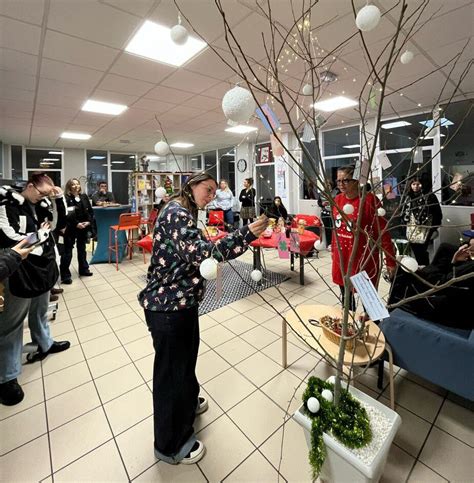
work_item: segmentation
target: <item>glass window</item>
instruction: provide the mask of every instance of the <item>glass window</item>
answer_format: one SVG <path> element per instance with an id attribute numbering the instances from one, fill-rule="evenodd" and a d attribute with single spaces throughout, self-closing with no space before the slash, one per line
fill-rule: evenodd
<path id="1" fill-rule="evenodd" d="M 19 180 L 23 179 L 22 166 L 22 146 L 12 145 L 11 148 L 11 178 L 14 180 Z"/>
<path id="2" fill-rule="evenodd" d="M 202 169 L 202 155 L 200 154 L 195 154 L 197 155 L 192 155 L 190 158 L 191 164 L 190 162 L 190 167 L 191 171 L 201 171 Z"/>
<path id="3" fill-rule="evenodd" d="M 220 167 L 220 179 L 223 179 L 227 180 L 229 187 L 235 196 L 235 149 L 233 146 L 228 148 L 220 149 L 218 152 Z"/>
<path id="4" fill-rule="evenodd" d="M 108 176 L 107 151 L 99 151 L 87 150 L 87 194 L 90 196 L 97 190 L 97 186 L 100 181 L 108 181 Z"/>
<path id="5" fill-rule="evenodd" d="M 258 205 L 260 205 L 260 210 L 267 208 L 272 204 L 273 199 L 275 195 L 275 183 L 274 164 L 268 165 L 261 164 L 256 166 L 256 182 L 255 184 L 257 196 L 256 200 Z M 257 210 L 257 214 L 259 214 L 258 209 Z"/>
<path id="6" fill-rule="evenodd" d="M 116 202 L 122 204 L 129 204 L 129 172 L 127 171 L 122 172 L 118 171 L 111 171 L 112 191 Z"/>
<path id="7" fill-rule="evenodd" d="M 474 117 L 473 100 L 455 102 L 447 106 L 443 106 L 439 113 L 441 120 L 441 127 L 440 131 L 442 148 L 441 152 L 442 198 L 443 204 L 452 204 L 468 206 L 474 206 L 474 155 L 474 141 L 472 135 L 472 131 L 474 124 Z"/>
<path id="8" fill-rule="evenodd" d="M 212 151 L 206 152 L 203 154 L 204 158 L 204 171 L 208 173 L 214 177 L 214 178 L 218 178 L 217 177 L 216 151 L 214 150 Z"/>
<path id="9" fill-rule="evenodd" d="M 128 153 L 111 153 L 110 156 L 111 166 L 111 170 L 125 170 L 134 171 L 136 164 L 136 155 Z"/>
<path id="10" fill-rule="evenodd" d="M 359 126 L 348 127 L 323 132 L 323 156 L 336 156 L 360 152 L 360 135 Z"/>
<path id="11" fill-rule="evenodd" d="M 315 184 L 317 177 L 315 170 L 318 170 L 317 164 L 317 152 L 318 146 L 315 140 L 304 144 L 313 158 L 312 160 L 303 149 L 302 152 L 302 164 L 304 168 L 302 171 L 301 175 L 303 179 L 302 186 L 302 193 L 300 193 L 303 199 L 317 199 L 317 188 Z"/>
<path id="12" fill-rule="evenodd" d="M 48 149 L 45 150 L 41 149 L 34 149 L 26 148 L 26 166 L 28 170 L 37 170 L 62 169 L 62 160 L 63 156 L 62 151 L 58 150 Z"/>
<path id="13" fill-rule="evenodd" d="M 418 146 L 431 146 L 433 143 L 432 132 L 428 129 L 426 135 L 426 139 L 421 139 L 427 129 L 426 122 L 432 119 L 432 112 L 412 116 L 382 121 L 379 138 L 379 150 L 386 150 L 408 148 L 415 146 L 418 138 Z"/>

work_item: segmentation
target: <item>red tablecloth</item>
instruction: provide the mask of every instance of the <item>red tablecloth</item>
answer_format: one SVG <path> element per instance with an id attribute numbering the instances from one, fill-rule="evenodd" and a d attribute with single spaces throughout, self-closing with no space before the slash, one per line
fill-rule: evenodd
<path id="1" fill-rule="evenodd" d="M 313 248 L 315 242 L 321 238 L 314 233 L 305 229 L 304 234 L 300 235 L 300 252 L 304 255 L 310 252 Z M 254 247 L 267 248 L 272 248 L 276 249 L 278 245 L 278 240 L 279 234 L 273 233 L 271 238 L 266 238 L 262 236 L 249 244 Z"/>
<path id="2" fill-rule="evenodd" d="M 138 245 L 144 249 L 147 253 L 151 253 L 152 249 L 152 235 L 148 235 L 143 238 L 137 242 Z M 218 235 L 207 238 L 212 242 L 214 242 L 226 236 L 229 233 L 218 230 Z"/>

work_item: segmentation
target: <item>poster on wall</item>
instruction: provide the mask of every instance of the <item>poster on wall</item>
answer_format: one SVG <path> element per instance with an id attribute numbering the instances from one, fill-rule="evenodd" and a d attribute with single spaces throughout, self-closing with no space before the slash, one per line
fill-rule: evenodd
<path id="1" fill-rule="evenodd" d="M 264 164 L 273 163 L 274 161 L 273 156 L 273 152 L 271 148 L 271 143 L 267 143 L 262 145 L 257 146 L 257 156 L 256 158 L 257 164 Z"/>

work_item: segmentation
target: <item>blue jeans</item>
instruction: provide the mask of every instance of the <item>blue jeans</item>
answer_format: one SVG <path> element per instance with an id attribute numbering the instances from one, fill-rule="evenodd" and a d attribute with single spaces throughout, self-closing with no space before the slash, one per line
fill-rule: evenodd
<path id="1" fill-rule="evenodd" d="M 229 225 L 229 228 L 232 229 L 234 225 L 234 214 L 231 208 L 228 210 L 224 210 L 224 218 L 226 225 Z"/>
<path id="2" fill-rule="evenodd" d="M 31 334 L 32 342 L 38 345 L 41 350 L 45 352 L 52 346 L 53 340 L 50 335 L 49 325 L 47 312 L 48 310 L 50 293 L 49 291 L 39 296 L 29 299 L 16 297 L 9 292 L 8 280 L 4 280 L 4 310 L 0 314 L 0 384 L 17 378 L 21 372 L 21 360 L 23 344 L 23 321 L 28 314 L 28 323 Z"/>

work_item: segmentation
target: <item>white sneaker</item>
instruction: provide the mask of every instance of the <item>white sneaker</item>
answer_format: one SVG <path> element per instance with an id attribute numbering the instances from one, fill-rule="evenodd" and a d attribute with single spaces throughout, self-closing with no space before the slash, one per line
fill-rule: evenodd
<path id="1" fill-rule="evenodd" d="M 179 462 L 182 464 L 192 464 L 196 463 L 201 460 L 204 456 L 206 451 L 205 452 L 205 447 L 203 443 L 201 441 L 197 440 L 193 446 L 191 450 L 186 457 L 185 457 Z"/>
<path id="2" fill-rule="evenodd" d="M 197 408 L 196 411 L 196 415 L 198 415 L 204 413 L 208 408 L 208 401 L 205 397 L 199 396 L 198 399 L 199 403 Z"/>

